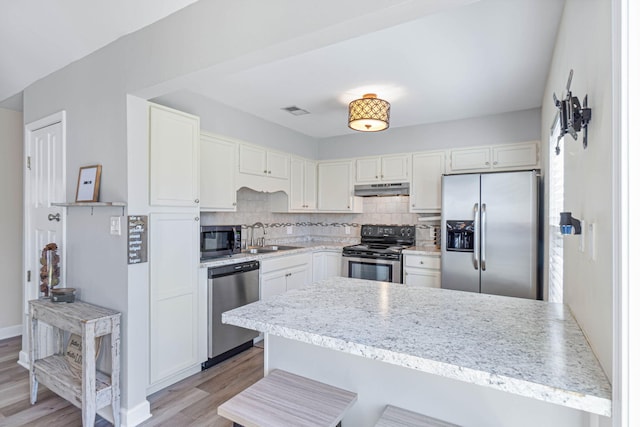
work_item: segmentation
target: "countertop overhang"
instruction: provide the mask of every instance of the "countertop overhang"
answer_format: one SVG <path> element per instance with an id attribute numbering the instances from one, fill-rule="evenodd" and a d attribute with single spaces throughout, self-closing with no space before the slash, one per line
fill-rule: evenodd
<path id="1" fill-rule="evenodd" d="M 491 388 L 604 416 L 611 416 L 611 386 L 577 323 L 565 305 L 540 301 L 371 281 L 337 277 L 223 313 L 222 322 L 282 337 Z"/>

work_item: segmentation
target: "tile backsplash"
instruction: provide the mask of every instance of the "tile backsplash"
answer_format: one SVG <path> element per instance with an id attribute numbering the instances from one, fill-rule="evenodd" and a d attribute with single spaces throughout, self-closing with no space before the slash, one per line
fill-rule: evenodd
<path id="1" fill-rule="evenodd" d="M 360 238 L 360 224 L 401 224 L 416 225 L 416 240 L 418 244 L 433 244 L 432 228 L 418 221 L 419 214 L 409 213 L 409 196 L 367 197 L 363 199 L 363 213 L 358 214 L 336 213 L 273 213 L 270 208 L 270 193 L 259 192 L 243 187 L 237 192 L 237 212 L 203 212 L 201 216 L 201 225 L 243 224 L 243 241 L 250 235 L 245 228 L 259 221 L 265 225 L 266 235 L 259 226 L 254 229 L 254 237 L 264 237 L 267 244 L 279 244 L 308 241 L 330 241 L 348 244 L 358 242 Z M 286 234 L 289 226 L 293 234 Z"/>

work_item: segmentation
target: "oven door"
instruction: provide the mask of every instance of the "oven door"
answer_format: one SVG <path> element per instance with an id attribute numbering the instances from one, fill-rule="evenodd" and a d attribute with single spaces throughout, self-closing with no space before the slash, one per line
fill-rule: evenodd
<path id="1" fill-rule="evenodd" d="M 401 283 L 401 266 L 402 264 L 400 260 L 394 260 L 371 258 L 366 258 L 347 256 L 343 255 L 342 262 L 342 276 L 352 278 L 399 283 Z"/>

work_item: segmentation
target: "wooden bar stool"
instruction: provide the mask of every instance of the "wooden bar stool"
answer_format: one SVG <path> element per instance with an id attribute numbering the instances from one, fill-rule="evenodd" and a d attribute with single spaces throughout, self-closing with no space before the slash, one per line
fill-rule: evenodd
<path id="1" fill-rule="evenodd" d="M 460 426 L 430 417 L 425 415 L 410 411 L 390 405 L 387 405 L 381 417 L 375 425 L 375 427 L 460 427 Z"/>
<path id="2" fill-rule="evenodd" d="M 224 403 L 218 407 L 218 414 L 234 422 L 234 426 L 239 425 L 246 427 L 292 427 L 296 426 L 313 427 L 333 427 L 339 424 L 346 412 L 357 400 L 357 394 L 281 370 L 273 370 L 270 374 Z"/>

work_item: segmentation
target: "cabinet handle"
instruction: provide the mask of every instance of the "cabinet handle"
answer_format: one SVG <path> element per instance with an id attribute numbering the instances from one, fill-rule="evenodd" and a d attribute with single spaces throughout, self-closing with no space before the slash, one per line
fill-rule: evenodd
<path id="1" fill-rule="evenodd" d="M 490 163 L 489 162 L 485 162 L 485 165 L 489 165 Z"/>
<path id="2" fill-rule="evenodd" d="M 238 203 L 234 202 L 233 201 L 232 206 L 236 206 L 237 204 Z"/>
<path id="3" fill-rule="evenodd" d="M 415 207 L 415 203 L 411 205 L 413 206 L 411 207 Z"/>
<path id="4" fill-rule="evenodd" d="M 194 221 L 198 222 L 196 221 L 199 221 L 200 218 L 199 217 L 195 217 L 194 220 Z"/>
<path id="5" fill-rule="evenodd" d="M 375 178 L 378 179 L 378 175 L 375 175 Z"/>
<path id="6" fill-rule="evenodd" d="M 271 174 L 272 173 L 270 169 L 268 172 L 268 174 Z"/>
<path id="7" fill-rule="evenodd" d="M 381 174 L 380 177 L 382 180 L 384 177 L 384 175 Z"/>
<path id="8" fill-rule="evenodd" d="M 349 206 L 348 204 L 347 209 L 350 209 L 350 205 Z"/>
<path id="9" fill-rule="evenodd" d="M 197 205 L 199 203 L 199 199 L 195 199 L 194 201 Z"/>
<path id="10" fill-rule="evenodd" d="M 418 263 L 423 264 L 424 264 L 424 262 L 422 260 Z"/>
<path id="11" fill-rule="evenodd" d="M 493 165 L 497 165 L 498 163 L 499 162 L 495 161 L 494 160 Z"/>
<path id="12" fill-rule="evenodd" d="M 267 170 L 264 170 L 263 173 L 267 174 Z"/>
<path id="13" fill-rule="evenodd" d="M 48 217 L 47 217 L 49 221 L 54 221 L 60 222 L 60 213 L 56 213 L 58 214 L 48 214 Z"/>

